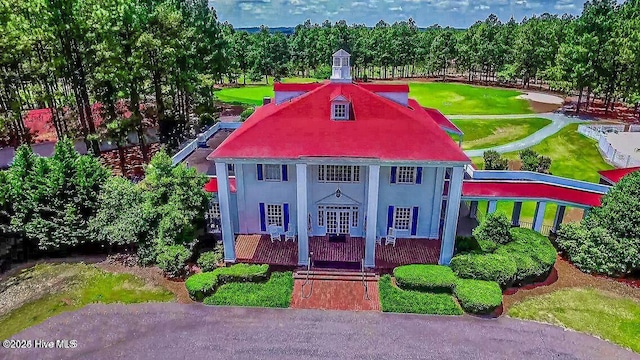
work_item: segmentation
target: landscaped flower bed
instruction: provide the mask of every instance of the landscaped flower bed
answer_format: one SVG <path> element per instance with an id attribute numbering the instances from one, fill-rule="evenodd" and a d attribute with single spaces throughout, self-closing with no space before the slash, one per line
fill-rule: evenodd
<path id="1" fill-rule="evenodd" d="M 440 293 L 433 293 L 410 290 L 403 290 L 393 285 L 390 275 L 384 275 L 379 282 L 379 291 L 382 311 L 388 312 L 428 314 L 449 315 L 462 315 L 463 311 L 450 294 Z"/>

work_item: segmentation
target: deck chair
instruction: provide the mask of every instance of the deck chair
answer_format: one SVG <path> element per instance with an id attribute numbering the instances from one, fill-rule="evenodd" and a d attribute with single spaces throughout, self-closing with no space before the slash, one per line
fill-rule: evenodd
<path id="1" fill-rule="evenodd" d="M 387 235 L 385 239 L 385 245 L 387 245 L 392 244 L 395 248 L 396 238 L 396 230 L 393 228 L 389 228 L 388 231 Z"/>
<path id="2" fill-rule="evenodd" d="M 291 241 L 295 242 L 296 240 L 296 233 L 294 225 L 290 223 L 288 227 L 289 230 L 285 232 L 285 241 L 291 240 Z"/>
<path id="3" fill-rule="evenodd" d="M 279 227 L 276 225 L 272 224 L 268 226 L 268 231 L 270 236 L 271 242 L 277 241 L 281 241 L 280 233 L 279 231 Z"/>

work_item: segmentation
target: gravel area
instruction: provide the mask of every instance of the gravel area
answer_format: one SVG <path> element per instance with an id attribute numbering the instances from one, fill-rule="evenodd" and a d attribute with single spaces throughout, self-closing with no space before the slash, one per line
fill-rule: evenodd
<path id="1" fill-rule="evenodd" d="M 561 105 L 564 103 L 564 99 L 558 96 L 549 94 L 532 92 L 528 92 L 518 96 L 519 99 L 524 99 L 536 102 L 543 103 Z"/>
<path id="2" fill-rule="evenodd" d="M 372 359 L 414 359 L 418 358 L 463 359 L 640 359 L 639 355 L 602 340 L 583 334 L 548 325 L 507 318 L 487 319 L 465 316 L 455 317 L 335 311 L 215 307 L 166 303 L 162 304 L 114 305 L 90 305 L 78 311 L 62 314 L 17 335 L 12 339 L 77 340 L 78 347 L 71 349 L 33 349 L 3 350 L 2 359 L 154 359 Z"/>

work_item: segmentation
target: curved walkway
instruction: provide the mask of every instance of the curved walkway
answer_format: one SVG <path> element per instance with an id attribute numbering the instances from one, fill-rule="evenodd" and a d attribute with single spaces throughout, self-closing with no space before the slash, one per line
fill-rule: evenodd
<path id="1" fill-rule="evenodd" d="M 198 305 L 163 304 L 142 304 L 138 305 L 92 305 L 75 312 L 64 313 L 13 337 L 14 339 L 77 340 L 77 349 L 46 349 L 0 350 L 3 359 L 153 359 L 363 359 L 397 359 L 420 358 L 461 359 L 640 359 L 639 355 L 588 335 L 564 330 L 558 327 L 506 318 L 484 319 L 466 316 L 454 317 L 333 311 L 216 307 Z"/>
<path id="2" fill-rule="evenodd" d="M 510 143 L 482 149 L 466 150 L 465 154 L 470 157 L 482 156 L 485 151 L 490 150 L 494 150 L 500 153 L 504 153 L 522 150 L 533 146 L 539 143 L 545 139 L 555 134 L 568 125 L 574 123 L 580 123 L 592 120 L 592 118 L 581 116 L 572 116 L 561 113 L 555 113 L 521 114 L 493 115 L 449 115 L 448 118 L 452 120 L 475 119 L 494 119 L 498 120 L 505 119 L 519 119 L 537 117 L 544 118 L 553 122 L 536 132 L 522 139 Z"/>

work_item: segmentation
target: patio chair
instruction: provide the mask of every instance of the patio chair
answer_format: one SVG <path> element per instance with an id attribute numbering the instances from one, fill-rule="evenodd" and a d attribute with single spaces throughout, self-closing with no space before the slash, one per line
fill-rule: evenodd
<path id="1" fill-rule="evenodd" d="M 296 240 L 296 233 L 294 225 L 290 223 L 288 227 L 289 230 L 285 232 L 285 241 L 292 240 L 294 243 Z"/>
<path id="2" fill-rule="evenodd" d="M 389 228 L 388 231 L 387 235 L 385 239 L 385 245 L 387 245 L 392 244 L 395 248 L 396 238 L 396 230 L 393 228 Z"/>
<path id="3" fill-rule="evenodd" d="M 268 226 L 268 231 L 270 236 L 271 242 L 277 241 L 281 241 L 281 238 L 279 228 L 277 225 L 273 224 L 272 224 Z"/>

